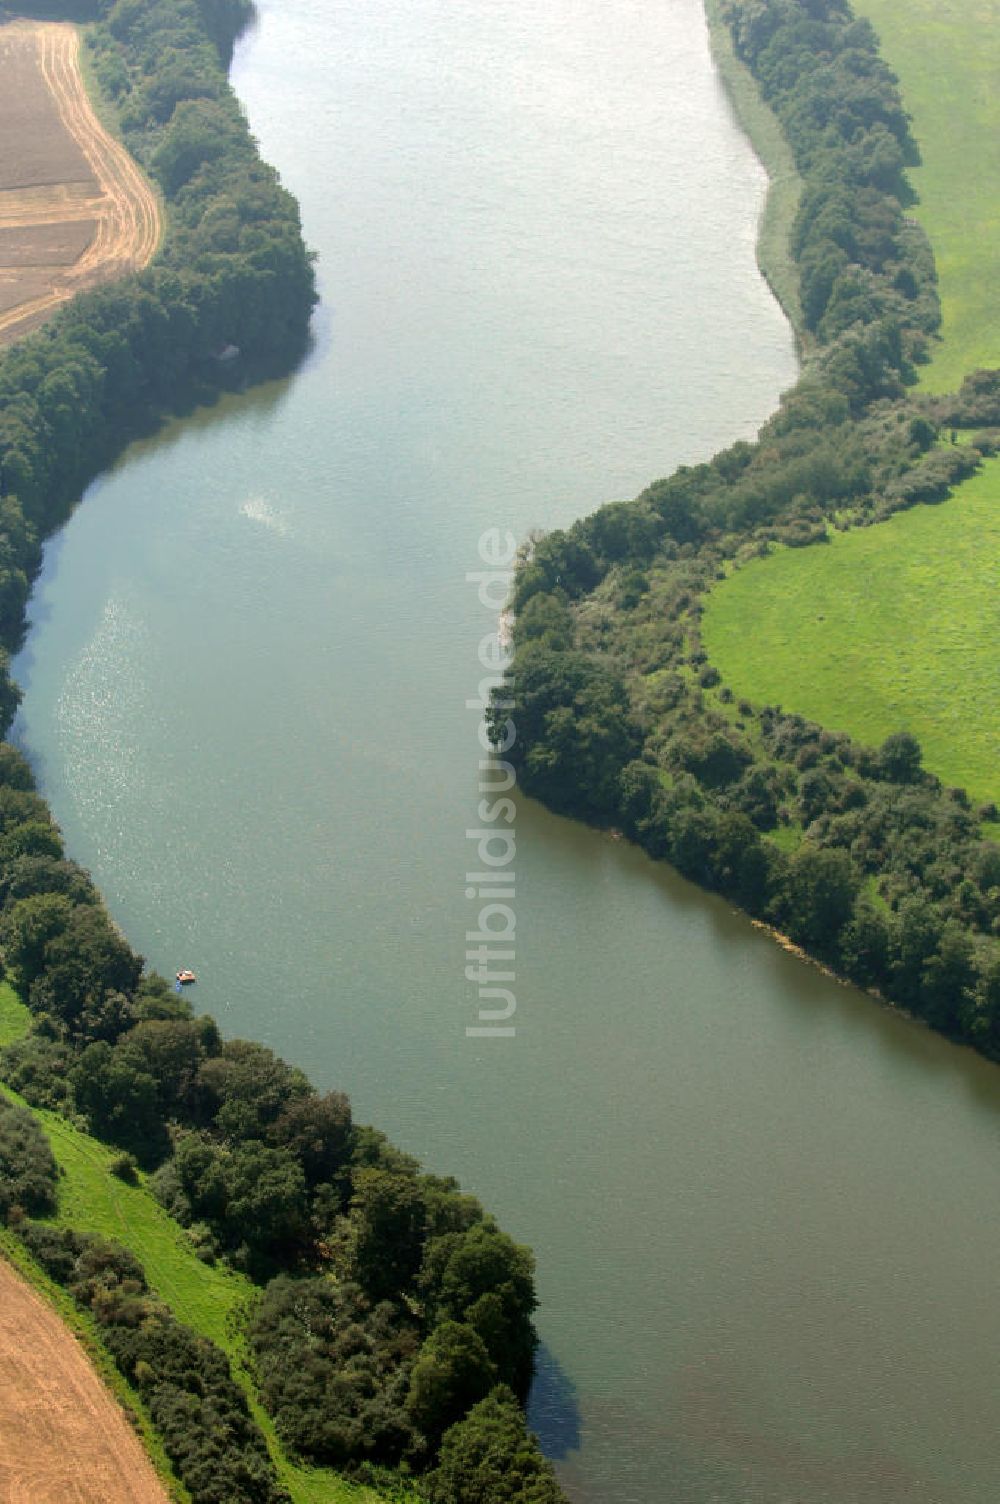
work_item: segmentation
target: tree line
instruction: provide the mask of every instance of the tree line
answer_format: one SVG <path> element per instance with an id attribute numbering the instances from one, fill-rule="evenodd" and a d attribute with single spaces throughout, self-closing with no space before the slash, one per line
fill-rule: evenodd
<path id="1" fill-rule="evenodd" d="M 115 927 L 88 875 L 63 853 L 61 838 L 19 752 L 4 743 L 0 748 L 0 941 L 6 977 L 29 1004 L 33 1027 L 0 1058 L 2 1078 L 32 1106 L 55 1109 L 121 1152 L 113 1172 L 132 1179 L 139 1171 L 206 1261 L 224 1260 L 256 1280 L 262 1296 L 248 1327 L 262 1398 L 292 1454 L 379 1482 L 384 1468 L 401 1469 L 434 1498 L 557 1504 L 562 1496 L 523 1419 L 535 1351 L 533 1261 L 456 1182 L 428 1174 L 375 1129 L 355 1123 L 346 1095 L 317 1092 L 302 1072 L 254 1041 L 223 1039 L 211 1017 L 194 1017 L 189 1000 L 144 966 Z M 265 1453 L 222 1354 L 184 1327 L 151 1293 L 124 1253 L 36 1221 L 55 1212 L 59 1185 L 50 1149 L 33 1115 L 0 1099 L 0 1222 L 9 1218 L 43 1266 L 95 1315 L 111 1355 L 143 1395 L 174 1464 L 197 1504 L 280 1499 Z M 500 1435 L 515 1438 L 508 1481 L 494 1448 Z M 102 1274 L 81 1293 L 81 1274 L 96 1258 Z"/>
<path id="2" fill-rule="evenodd" d="M 533 1262 L 456 1183 L 427 1175 L 375 1130 L 354 1124 L 346 1096 L 317 1093 L 302 1073 L 252 1041 L 229 1040 L 145 967 L 112 922 L 89 876 L 71 861 L 23 757 L 0 742 L 0 944 L 5 972 L 30 1007 L 33 1029 L 2 1058 L 3 1075 L 32 1105 L 56 1108 L 122 1151 L 121 1174 L 143 1173 L 206 1260 L 225 1259 L 259 1282 L 263 1300 L 252 1330 L 263 1395 L 288 1445 L 301 1456 L 351 1470 L 402 1466 L 437 1498 L 558 1503 L 560 1492 L 523 1419 L 535 1348 Z M 126 144 L 159 186 L 166 206 L 164 245 L 147 271 L 82 295 L 0 358 L 0 639 L 8 652 L 19 643 L 42 542 L 67 516 L 85 484 L 132 439 L 239 380 L 290 369 L 305 348 L 316 289 L 295 202 L 260 155 L 225 74 L 235 35 L 251 11 L 247 0 L 67 0 L 35 11 L 86 22 L 91 68 L 117 112 Z M 265 1448 L 222 1354 L 180 1324 L 152 1293 L 128 1252 L 29 1220 L 52 1212 L 56 1190 L 50 1153 L 30 1115 L 0 1108 L 0 1215 L 12 1217 L 36 1256 L 99 1320 L 106 1346 L 146 1400 L 180 1477 L 198 1504 L 281 1498 Z M 19 695 L 0 656 L 0 734 L 10 726 Z M 302 1312 L 314 1310 L 322 1342 L 302 1325 Z"/>
<path id="3" fill-rule="evenodd" d="M 998 815 L 927 773 L 915 739 L 902 731 L 874 750 L 772 706 L 753 705 L 722 683 L 699 640 L 704 595 L 726 569 L 781 545 L 822 546 L 832 529 L 872 525 L 917 502 L 938 502 L 999 447 L 1000 371 L 974 371 L 955 395 L 929 399 L 907 393 L 939 322 L 933 258 L 923 233 L 903 212 L 911 197 L 904 170 L 917 156 L 895 80 L 878 55 L 875 33 L 840 0 L 723 0 L 735 47 L 781 122 L 805 185 L 792 240 L 809 340 L 803 373 L 757 436 L 648 486 L 633 502 L 608 505 L 577 524 L 538 539 L 522 553 L 513 588 L 515 660 L 486 717 L 498 747 L 511 717 L 518 739 L 504 755 L 515 764 L 521 788 L 562 813 L 620 828 L 653 855 L 779 928 L 837 972 L 911 1010 L 939 1029 L 1000 1060 L 1000 847 L 982 827 Z M 971 443 L 947 443 L 960 426 Z"/>

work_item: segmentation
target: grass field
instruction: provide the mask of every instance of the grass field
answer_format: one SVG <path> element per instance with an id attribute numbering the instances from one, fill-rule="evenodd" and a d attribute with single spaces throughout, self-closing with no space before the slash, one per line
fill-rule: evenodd
<path id="1" fill-rule="evenodd" d="M 704 646 L 736 694 L 780 705 L 871 744 L 900 729 L 912 730 L 924 748 L 926 765 L 948 783 L 966 787 L 976 800 L 1000 799 L 1000 609 L 996 580 L 1000 557 L 1000 461 L 992 461 L 941 507 L 920 507 L 869 530 L 833 535 L 829 545 L 782 552 L 741 569 L 709 595 L 703 626 Z M 937 260 L 943 316 L 942 337 L 919 383 L 928 391 L 955 390 L 969 370 L 1000 361 L 1000 0 L 854 0 L 855 9 L 877 28 L 884 56 L 897 74 L 924 161 L 910 175 L 920 201 L 912 210 L 926 228 Z"/>
<path id="2" fill-rule="evenodd" d="M 934 393 L 956 389 L 969 369 L 1000 365 L 1000 15 L 1000 0 L 854 0 L 854 9 L 875 25 L 885 58 L 897 74 L 924 162 L 909 174 L 920 201 L 912 211 L 927 231 L 937 260 L 943 316 L 942 340 L 930 365 L 922 370 L 921 387 Z"/>
<path id="3" fill-rule="evenodd" d="M 228 1355 L 236 1378 L 243 1385 L 255 1417 L 268 1443 L 282 1482 L 296 1504 L 378 1504 L 382 1496 L 370 1489 L 354 1487 L 333 1471 L 295 1466 L 283 1453 L 270 1420 L 258 1402 L 246 1365 L 247 1353 L 240 1332 L 242 1313 L 255 1296 L 255 1288 L 248 1279 L 220 1265 L 210 1266 L 199 1259 L 187 1237 L 143 1185 L 129 1186 L 111 1174 L 109 1166 L 116 1154 L 54 1113 L 38 1111 L 34 1114 L 45 1131 L 61 1171 L 57 1222 L 82 1231 L 116 1240 L 130 1249 L 141 1261 L 152 1289 L 171 1307 L 177 1317 L 220 1346 Z M 0 1047 L 24 1035 L 30 1014 L 5 982 L 0 985 Z M 16 1095 L 1 1087 L 14 1101 Z"/>
<path id="4" fill-rule="evenodd" d="M 20 1038 L 27 1032 L 30 1020 L 30 1015 L 28 1010 L 8 983 L 0 981 L 0 1049 Z"/>
<path id="5" fill-rule="evenodd" d="M 941 506 L 919 506 L 872 528 L 833 534 L 829 544 L 779 552 L 740 569 L 710 593 L 701 629 L 708 656 L 736 694 L 781 706 L 873 745 L 899 729 L 913 732 L 925 750 L 925 765 L 949 784 L 964 786 L 975 800 L 1000 799 L 1000 593 L 1000 459 L 993 459 Z"/>

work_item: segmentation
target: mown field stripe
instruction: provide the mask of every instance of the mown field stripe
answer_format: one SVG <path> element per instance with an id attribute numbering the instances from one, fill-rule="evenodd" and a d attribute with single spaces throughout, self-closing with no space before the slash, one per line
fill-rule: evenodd
<path id="1" fill-rule="evenodd" d="M 242 1314 L 255 1297 L 256 1288 L 249 1279 L 220 1264 L 210 1265 L 200 1260 L 185 1233 L 142 1183 L 131 1187 L 110 1172 L 117 1154 L 55 1113 L 34 1109 L 35 1116 L 45 1131 L 61 1171 L 57 1223 L 120 1242 L 134 1253 L 143 1265 L 151 1288 L 168 1304 L 178 1318 L 220 1346 L 228 1356 L 270 1450 L 281 1481 L 296 1504 L 382 1504 L 384 1496 L 371 1488 L 354 1486 L 334 1471 L 297 1465 L 284 1452 L 272 1422 L 258 1400 L 242 1332 Z M 0 983 L 0 1049 L 24 1036 L 30 1024 L 30 1013 L 7 982 Z M 9 1235 L 1 1250 L 11 1257 L 11 1247 L 16 1244 L 14 1261 L 32 1276 L 32 1282 L 51 1296 L 57 1291 Z M 27 1106 L 16 1093 L 1 1085 L 0 1090 L 12 1100 Z M 402 1486 L 395 1498 L 417 1500 Z M 162 1464 L 162 1453 L 153 1448 L 153 1461 Z M 72 1308 L 56 1303 L 64 1316 Z"/>

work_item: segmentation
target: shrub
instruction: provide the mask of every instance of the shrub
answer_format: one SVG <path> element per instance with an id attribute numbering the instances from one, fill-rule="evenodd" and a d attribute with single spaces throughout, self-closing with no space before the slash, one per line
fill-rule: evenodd
<path id="1" fill-rule="evenodd" d="M 15 1208 L 34 1217 L 46 1215 L 55 1210 L 58 1169 L 45 1135 L 29 1110 L 15 1106 L 0 1095 L 0 1219 L 6 1219 Z"/>

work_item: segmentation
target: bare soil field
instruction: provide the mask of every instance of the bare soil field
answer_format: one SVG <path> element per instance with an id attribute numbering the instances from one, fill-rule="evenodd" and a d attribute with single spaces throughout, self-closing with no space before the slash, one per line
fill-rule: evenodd
<path id="1" fill-rule="evenodd" d="M 168 1497 L 127 1418 L 100 1381 L 80 1345 L 47 1304 L 0 1257 L 0 1504 L 169 1504 Z"/>
<path id="2" fill-rule="evenodd" d="M 36 327 L 62 303 L 84 288 L 146 266 L 156 249 L 161 231 L 157 198 L 130 156 L 97 120 L 85 90 L 79 68 L 79 35 L 71 24 L 19 21 L 0 27 L 0 346 Z"/>

